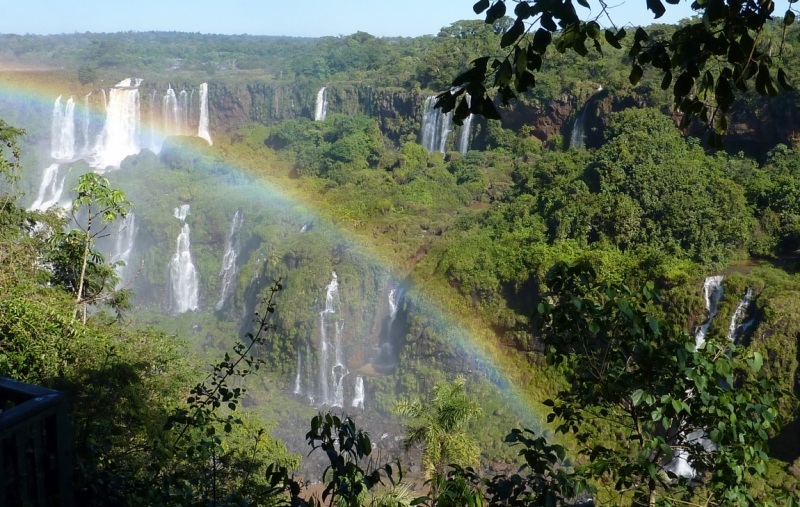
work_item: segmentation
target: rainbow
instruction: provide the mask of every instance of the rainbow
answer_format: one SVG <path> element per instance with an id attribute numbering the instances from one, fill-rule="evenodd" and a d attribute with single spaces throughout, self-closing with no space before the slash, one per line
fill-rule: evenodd
<path id="1" fill-rule="evenodd" d="M 504 351 L 490 332 L 472 317 L 443 306 L 439 301 L 444 300 L 420 284 L 415 283 L 412 273 L 408 289 L 414 301 L 420 305 L 417 309 L 445 336 L 470 364 L 496 387 L 497 395 L 522 423 L 526 427 L 540 433 L 545 429 L 541 415 L 541 406 L 524 386 L 522 369 L 528 367 L 521 355 Z M 397 262 L 382 253 L 364 237 L 335 222 L 334 217 L 326 216 L 314 203 L 306 201 L 295 192 L 264 179 L 254 177 L 247 168 L 225 162 L 225 169 L 238 176 L 248 180 L 254 192 L 263 197 L 262 202 L 281 210 L 292 209 L 313 219 L 316 227 L 325 227 L 330 236 L 362 256 L 366 261 L 383 267 L 388 272 L 400 278 L 407 278 L 395 268 Z M 57 95 L 83 97 L 91 91 L 72 82 L 71 89 L 59 91 L 50 79 L 34 76 L 32 80 L 20 79 L 20 73 L 0 72 L 0 110 L 33 108 L 50 113 Z M 99 106 L 91 105 L 90 115 L 93 121 L 103 121 L 106 113 Z M 159 126 L 142 121 L 143 128 L 166 136 Z M 207 150 L 220 152 L 216 146 Z M 95 89 L 93 95 L 99 92 Z"/>

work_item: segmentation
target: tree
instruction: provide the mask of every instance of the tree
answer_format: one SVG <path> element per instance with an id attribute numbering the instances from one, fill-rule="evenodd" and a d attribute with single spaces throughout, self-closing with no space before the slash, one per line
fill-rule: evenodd
<path id="1" fill-rule="evenodd" d="M 433 388 L 433 399 L 423 403 L 420 399 L 401 400 L 394 408 L 394 413 L 412 418 L 413 422 L 409 426 L 405 440 L 406 449 L 419 443 L 423 444 L 423 464 L 428 480 L 444 476 L 448 465 L 453 464 L 463 466 L 476 464 L 481 452 L 474 440 L 466 432 L 467 423 L 480 415 L 482 411 L 478 404 L 469 398 L 466 391 L 466 378 L 458 377 L 454 381 L 439 383 Z"/>
<path id="2" fill-rule="evenodd" d="M 54 264 L 54 280 L 75 294 L 76 304 L 73 319 L 77 316 L 79 309 L 83 308 L 83 319 L 85 324 L 87 314 L 86 309 L 88 304 L 103 301 L 107 301 L 119 311 L 128 306 L 126 293 L 113 290 L 118 279 L 111 266 L 105 265 L 103 255 L 94 249 L 94 243 L 97 238 L 105 235 L 108 225 L 118 218 L 127 216 L 131 203 L 127 201 L 123 192 L 112 188 L 106 178 L 96 173 L 91 172 L 81 176 L 78 185 L 73 189 L 79 196 L 73 201 L 72 218 L 77 227 L 66 233 L 55 234 L 52 240 L 53 248 L 49 255 L 49 260 Z M 78 216 L 82 205 L 86 207 L 86 220 L 83 224 Z"/>
<path id="3" fill-rule="evenodd" d="M 721 147 L 721 135 L 728 128 L 725 113 L 735 100 L 736 94 L 746 92 L 753 82 L 759 95 L 777 95 L 778 91 L 775 81 L 785 90 L 791 90 L 785 71 L 777 65 L 783 60 L 783 38 L 776 52 L 772 41 L 765 41 L 764 31 L 776 7 L 772 1 L 713 0 L 691 4 L 698 17 L 680 26 L 670 39 L 648 34 L 642 27 L 636 28 L 632 38 L 612 20 L 605 1 L 599 0 L 594 10 L 588 0 L 578 0 L 578 4 L 589 10 L 593 19 L 582 21 L 572 1 L 526 0 L 515 2 L 513 23 L 503 34 L 500 43 L 501 57 L 483 56 L 474 60 L 471 68 L 454 79 L 450 90 L 440 94 L 437 105 L 446 112 L 455 109 L 455 121 L 459 124 L 470 114 L 480 114 L 491 120 L 500 118 L 488 90 L 496 89 L 503 104 L 507 104 L 518 95 L 536 86 L 535 72 L 540 71 L 550 45 L 561 53 L 571 50 L 586 57 L 589 43 L 601 55 L 608 46 L 621 50 L 624 44 L 632 64 L 629 81 L 636 86 L 648 65 L 663 72 L 662 89 L 672 88 L 675 107 L 683 113 L 681 127 L 687 127 L 694 117 L 715 128 L 709 134 L 710 144 Z M 506 0 L 478 0 L 473 7 L 476 14 L 485 13 L 485 22 L 492 25 L 507 14 Z M 647 7 L 658 19 L 667 11 L 661 0 L 646 0 Z M 795 21 L 795 11 L 790 3 L 783 17 L 784 29 Z M 599 22 L 602 18 L 609 28 L 603 30 Z M 666 0 L 676 5 L 680 0 Z M 457 98 L 463 96 L 456 108 Z"/>
<path id="4" fill-rule="evenodd" d="M 766 476 L 768 459 L 767 439 L 784 423 L 778 409 L 782 399 L 792 395 L 782 389 L 764 372 L 762 356 L 732 344 L 710 340 L 698 349 L 687 331 L 657 318 L 660 302 L 651 282 L 636 290 L 621 284 L 600 282 L 590 265 L 557 263 L 546 276 L 547 292 L 543 293 L 537 312 L 538 326 L 547 348 L 547 364 L 562 369 L 568 385 L 544 404 L 552 408 L 547 421 L 558 421 L 557 433 L 575 433 L 589 462 L 582 472 L 613 485 L 613 494 L 639 505 L 753 505 L 756 501 L 749 496 L 747 475 Z M 617 436 L 609 440 L 602 435 L 606 431 Z"/>

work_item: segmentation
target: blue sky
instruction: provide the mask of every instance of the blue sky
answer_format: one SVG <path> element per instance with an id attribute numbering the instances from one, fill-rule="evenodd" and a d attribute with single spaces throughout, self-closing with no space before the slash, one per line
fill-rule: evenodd
<path id="1" fill-rule="evenodd" d="M 472 9 L 473 0 L 195 0 L 191 1 L 159 0 L 139 0 L 135 2 L 123 2 L 104 0 L 0 0 L 3 4 L 0 20 L 0 33 L 31 33 L 42 34 L 84 32 L 144 31 L 148 30 L 235 34 L 306 36 L 343 35 L 361 30 L 380 36 L 413 36 L 437 33 L 440 28 L 456 20 L 477 18 Z M 631 21 L 635 24 L 650 24 L 653 15 L 645 10 L 645 0 L 626 0 L 612 10 L 614 22 Z M 679 6 L 667 5 L 667 14 L 658 21 L 673 22 L 692 14 L 688 3 L 684 0 Z M 580 14 L 589 12 L 578 7 Z"/>

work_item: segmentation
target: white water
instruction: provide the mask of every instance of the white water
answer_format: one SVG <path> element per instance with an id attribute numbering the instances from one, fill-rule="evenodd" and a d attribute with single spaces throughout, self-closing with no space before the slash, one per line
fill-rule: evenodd
<path id="1" fill-rule="evenodd" d="M 89 99 L 91 95 L 91 91 L 84 97 L 83 118 L 83 139 L 84 143 L 82 151 L 82 155 L 85 156 L 89 155 L 90 149 L 89 129 L 90 123 L 90 108 Z"/>
<path id="2" fill-rule="evenodd" d="M 435 108 L 436 96 L 430 96 L 425 101 L 421 131 L 421 144 L 431 153 L 438 151 L 445 154 L 449 134 L 452 130 L 452 112 L 444 114 L 440 108 Z"/>
<path id="3" fill-rule="evenodd" d="M 56 160 L 72 160 L 75 156 L 75 130 L 74 115 L 75 103 L 72 97 L 67 100 L 66 104 L 62 104 L 61 95 L 55 101 L 52 115 L 51 130 L 51 157 Z"/>
<path id="4" fill-rule="evenodd" d="M 176 314 L 198 309 L 198 276 L 197 271 L 192 261 L 190 250 L 190 232 L 189 225 L 184 222 L 190 211 L 190 205 L 183 205 L 174 209 L 174 216 L 180 220 L 183 224 L 181 231 L 177 239 L 177 246 L 176 251 L 169 263 L 169 277 L 171 302 L 171 311 Z"/>
<path id="5" fill-rule="evenodd" d="M 302 354 L 298 349 L 297 362 L 297 369 L 293 394 L 297 395 L 302 393 L 301 377 L 302 359 Z"/>
<path id="6" fill-rule="evenodd" d="M 748 287 L 742 299 L 737 306 L 731 320 L 728 332 L 726 336 L 727 340 L 734 343 L 737 339 L 737 332 L 741 326 L 743 332 L 746 329 L 745 324 L 740 325 L 747 307 L 752 300 L 753 296 L 753 288 Z"/>
<path id="7" fill-rule="evenodd" d="M 463 122 L 459 132 L 459 137 L 457 143 L 457 149 L 459 153 L 464 154 L 469 150 L 471 131 L 471 124 L 473 117 L 471 113 Z M 466 93 L 466 98 L 468 105 L 471 105 L 471 97 Z"/>
<path id="8" fill-rule="evenodd" d="M 63 191 L 66 175 L 59 176 L 60 164 L 54 163 L 49 166 L 44 170 L 40 184 L 36 200 L 28 209 L 31 211 L 44 211 L 55 205 L 59 205 Z"/>
<path id="9" fill-rule="evenodd" d="M 125 266 L 117 266 L 116 271 L 121 280 L 120 285 L 125 284 L 124 276 L 129 270 L 129 263 L 134 247 L 135 233 L 136 231 L 135 214 L 130 211 L 126 218 L 122 219 L 120 222 L 116 237 L 114 254 L 110 262 L 124 261 Z"/>
<path id="10" fill-rule="evenodd" d="M 334 271 L 330 284 L 326 288 L 325 308 L 319 313 L 320 321 L 320 347 L 318 371 L 319 379 L 319 389 L 318 405 L 344 407 L 344 392 L 343 379 L 349 372 L 344 363 L 342 344 L 342 331 L 344 323 L 336 314 L 340 303 L 338 288 L 338 277 Z M 334 335 L 332 342 L 330 338 L 329 327 L 332 322 Z"/>
<path id="11" fill-rule="evenodd" d="M 236 262 L 240 252 L 240 243 L 238 233 L 243 223 L 243 214 L 238 211 L 236 211 L 229 229 L 223 256 L 221 269 L 218 275 L 222 277 L 222 286 L 220 298 L 215 308 L 217 310 L 221 310 L 234 289 L 235 289 L 237 270 Z"/>
<path id="12" fill-rule="evenodd" d="M 205 139 L 209 145 L 213 145 L 209 130 L 209 118 L 208 95 L 208 83 L 201 83 L 199 92 L 200 106 L 200 115 L 198 129 L 198 137 Z"/>
<path id="13" fill-rule="evenodd" d="M 316 99 L 315 110 L 315 121 L 323 121 L 326 119 L 328 107 L 327 91 L 326 87 L 322 87 L 318 92 Z"/>
<path id="14" fill-rule="evenodd" d="M 175 93 L 170 84 L 162 100 L 162 109 L 163 131 L 164 135 L 169 136 L 173 136 L 180 135 L 180 118 L 178 101 Z"/>
<path id="15" fill-rule="evenodd" d="M 587 108 L 585 103 L 583 108 L 580 112 L 576 119 L 571 132 L 569 146 L 578 150 L 583 149 L 585 124 L 585 116 Z"/>
<path id="16" fill-rule="evenodd" d="M 708 318 L 698 330 L 695 336 L 696 346 L 698 350 L 705 342 L 705 336 L 714 318 L 717 314 L 718 309 L 718 305 L 724 294 L 723 283 L 723 276 L 720 275 L 707 277 L 704 283 L 704 293 Z"/>
<path id="17" fill-rule="evenodd" d="M 179 114 L 179 132 L 183 135 L 187 134 L 188 124 L 188 93 L 183 89 L 178 96 Z"/>
<path id="18" fill-rule="evenodd" d="M 121 163 L 126 157 L 139 153 L 140 110 L 139 91 L 137 87 L 141 82 L 140 78 L 136 80 L 136 85 L 131 86 L 131 79 L 126 79 L 109 90 L 109 96 L 106 108 L 106 121 L 102 132 L 99 137 L 90 161 L 90 166 L 101 170 L 107 167 L 119 167 Z"/>
<path id="19" fill-rule="evenodd" d="M 357 376 L 354 389 L 355 390 L 354 397 L 352 403 L 352 407 L 364 409 L 364 401 L 365 397 L 364 388 L 364 382 L 362 376 Z"/>

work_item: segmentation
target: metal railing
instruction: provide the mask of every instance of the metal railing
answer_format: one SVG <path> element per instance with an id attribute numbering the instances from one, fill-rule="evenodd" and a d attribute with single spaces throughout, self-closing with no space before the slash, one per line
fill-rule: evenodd
<path id="1" fill-rule="evenodd" d="M 70 432 L 67 417 L 67 407 L 64 395 L 56 391 L 0 377 L 0 507 L 73 507 L 73 495 L 71 490 L 72 468 L 70 452 Z"/>

